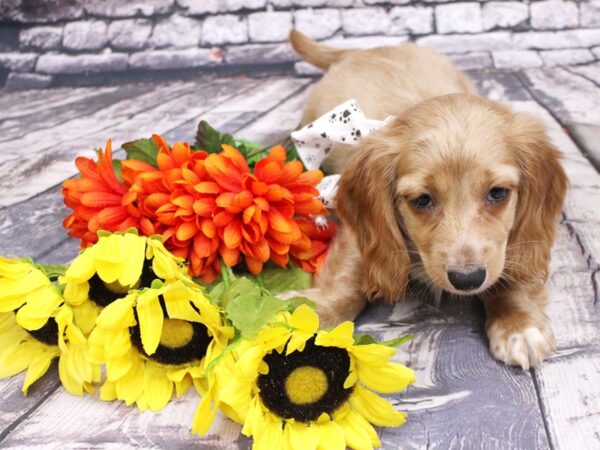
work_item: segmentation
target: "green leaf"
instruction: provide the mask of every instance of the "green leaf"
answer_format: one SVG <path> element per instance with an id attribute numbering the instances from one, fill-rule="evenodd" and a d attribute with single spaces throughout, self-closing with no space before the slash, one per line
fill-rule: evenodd
<path id="1" fill-rule="evenodd" d="M 199 149 L 207 151 L 209 153 L 217 153 L 221 151 L 221 134 L 217 131 L 207 122 L 203 120 L 199 123 L 196 136 L 196 140 L 195 147 Z"/>
<path id="2" fill-rule="evenodd" d="M 241 277 L 232 282 L 229 288 L 221 297 L 222 301 L 225 306 L 228 319 L 231 321 L 233 326 L 238 329 L 243 337 L 253 337 L 264 326 L 271 321 L 276 313 L 286 308 L 286 303 L 279 300 L 269 294 L 263 295 L 265 292 L 256 284 L 246 277 Z"/>
<path id="3" fill-rule="evenodd" d="M 355 345 L 361 345 L 378 344 L 383 345 L 394 348 L 398 347 L 413 339 L 415 335 L 407 335 L 397 338 L 385 341 L 379 341 L 372 336 L 365 334 L 358 333 L 354 335 Z"/>
<path id="4" fill-rule="evenodd" d="M 312 280 L 312 276 L 308 273 L 297 267 L 290 267 L 286 269 L 278 268 L 273 268 L 265 269 L 262 273 L 262 280 L 266 289 L 275 295 L 285 291 L 294 290 L 300 291 L 311 287 Z"/>
<path id="5" fill-rule="evenodd" d="M 39 269 L 51 280 L 56 280 L 60 276 L 64 275 L 69 266 L 65 264 L 40 264 L 34 263 L 35 267 Z"/>
<path id="6" fill-rule="evenodd" d="M 300 306 L 302 305 L 306 305 L 314 309 L 316 308 L 316 303 L 312 300 L 307 297 L 297 296 L 296 297 L 292 297 L 284 301 L 286 305 L 286 309 L 291 312 L 292 312 Z"/>
<path id="7" fill-rule="evenodd" d="M 113 172 L 114 170 L 115 175 L 120 183 L 123 183 L 122 172 L 122 161 L 113 159 L 112 162 Z"/>
<path id="8" fill-rule="evenodd" d="M 157 167 L 157 162 L 158 148 L 152 139 L 142 139 L 125 143 L 122 146 L 125 150 L 127 154 L 127 158 L 142 161 Z"/>

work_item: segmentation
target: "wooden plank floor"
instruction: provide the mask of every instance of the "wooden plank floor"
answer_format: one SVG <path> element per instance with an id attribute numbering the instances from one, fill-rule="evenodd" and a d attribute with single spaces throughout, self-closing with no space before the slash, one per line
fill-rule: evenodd
<path id="1" fill-rule="evenodd" d="M 409 423 L 397 429 L 379 429 L 384 449 L 600 449 L 600 316 L 598 309 L 600 245 L 600 176 L 566 132 L 574 124 L 600 127 L 600 66 L 540 69 L 514 73 L 484 71 L 470 74 L 483 95 L 532 113 L 546 122 L 554 141 L 563 150 L 571 187 L 553 256 L 549 313 L 553 321 L 559 350 L 540 370 L 524 371 L 497 363 L 490 357 L 483 329 L 484 315 L 479 299 L 443 298 L 440 307 L 412 292 L 409 301 L 393 306 L 374 304 L 358 318 L 358 328 L 385 339 L 411 332 L 417 337 L 399 351 L 396 360 L 416 369 L 417 381 L 407 392 L 390 398 L 398 408 L 409 412 Z M 217 128 L 267 144 L 282 141 L 295 127 L 313 79 L 279 77 L 258 79 L 240 77 L 156 84 L 139 84 L 117 87 L 62 89 L 0 94 L 0 255 L 29 255 L 45 262 L 67 262 L 77 254 L 79 244 L 68 237 L 60 225 L 67 212 L 61 200 L 59 183 L 76 173 L 73 161 L 76 155 L 90 155 L 110 137 L 115 149 L 127 140 L 158 132 L 173 140 L 192 140 L 198 119 L 205 118 Z M 55 366 L 24 398 L 20 392 L 21 377 L 0 381 L 0 447 L 13 449 L 132 448 L 170 448 L 247 449 L 252 444 L 239 434 L 240 427 L 220 417 L 209 436 L 201 439 L 189 433 L 190 422 L 199 397 L 190 393 L 158 413 L 142 413 L 118 403 L 104 403 L 92 397 L 73 398 L 60 389 Z"/>

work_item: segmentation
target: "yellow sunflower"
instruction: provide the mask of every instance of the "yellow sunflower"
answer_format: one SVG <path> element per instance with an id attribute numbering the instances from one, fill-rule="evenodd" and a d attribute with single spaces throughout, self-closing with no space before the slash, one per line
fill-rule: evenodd
<path id="1" fill-rule="evenodd" d="M 101 312 L 97 319 L 97 325 L 90 335 L 89 352 L 94 361 L 106 365 L 106 380 L 101 390 L 101 400 L 121 399 L 128 405 L 136 403 L 140 410 L 150 409 L 154 411 L 162 409 L 172 399 L 174 390 L 177 396 L 183 395 L 193 383 L 200 392 L 207 391 L 207 383 L 204 375 L 207 364 L 222 352 L 233 335 L 233 328 L 226 326 L 223 322 L 220 310 L 210 303 L 198 286 L 185 278 L 166 284 L 154 283 L 152 288 L 131 291 L 126 297 L 114 301 Z"/>
<path id="2" fill-rule="evenodd" d="M 84 390 L 90 391 L 94 382 L 100 379 L 100 368 L 90 363 L 85 354 L 86 340 L 82 333 L 74 324 L 71 310 L 65 303 L 60 288 L 52 282 L 44 272 L 26 260 L 0 258 L 0 378 L 7 378 L 27 369 L 22 392 L 27 393 L 29 387 L 45 373 L 54 359 L 59 357 L 59 374 L 62 384 L 68 392 L 77 395 L 83 395 Z"/>
<path id="3" fill-rule="evenodd" d="M 331 331 L 317 331 L 319 323 L 317 314 L 309 306 L 301 305 L 292 314 L 280 313 L 276 322 L 262 329 L 256 339 L 243 341 L 219 361 L 210 377 L 216 384 L 201 401 L 194 418 L 193 431 L 202 434 L 208 431 L 214 408 L 219 407 L 231 418 L 243 424 L 242 434 L 254 438 L 253 450 L 295 449 L 343 449 L 347 446 L 356 449 L 370 449 L 382 445 L 373 426 L 399 426 L 405 422 L 405 414 L 395 410 L 389 402 L 371 391 L 389 393 L 401 391 L 416 379 L 413 370 L 388 360 L 395 355 L 395 349 L 379 344 L 355 345 L 353 323 L 347 321 Z"/>
<path id="4" fill-rule="evenodd" d="M 102 234 L 96 244 L 84 250 L 73 262 L 59 281 L 65 285 L 64 296 L 68 304 L 72 306 L 76 323 L 87 337 L 95 326 L 96 318 L 101 310 L 116 300 L 125 296 L 129 290 L 150 287 L 153 280 L 158 279 L 166 281 L 179 279 L 186 276 L 182 266 L 183 260 L 172 255 L 158 239 L 139 236 L 132 232 L 110 234 Z"/>

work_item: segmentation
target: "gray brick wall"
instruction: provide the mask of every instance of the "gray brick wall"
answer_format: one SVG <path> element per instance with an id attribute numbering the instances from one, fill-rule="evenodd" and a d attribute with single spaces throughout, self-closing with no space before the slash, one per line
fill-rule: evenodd
<path id="1" fill-rule="evenodd" d="M 285 64 L 300 74 L 317 73 L 313 68 L 299 61 L 286 42 L 288 30 L 294 26 L 313 37 L 333 45 L 367 47 L 379 45 L 395 45 L 409 40 L 439 48 L 465 69 L 489 67 L 517 68 L 589 63 L 600 59 L 600 1 L 555 0 L 497 1 L 470 0 L 124 0 L 0 0 L 0 81 L 12 88 L 49 87 L 62 76 L 121 73 L 128 70 L 149 71 Z"/>

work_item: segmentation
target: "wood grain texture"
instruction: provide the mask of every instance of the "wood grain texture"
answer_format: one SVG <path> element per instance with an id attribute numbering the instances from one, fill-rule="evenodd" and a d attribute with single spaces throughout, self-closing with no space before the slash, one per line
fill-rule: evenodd
<path id="1" fill-rule="evenodd" d="M 357 322 L 359 331 L 372 333 L 383 339 L 391 339 L 407 333 L 415 334 L 415 339 L 399 349 L 395 360 L 416 370 L 417 382 L 404 393 L 390 397 L 397 408 L 409 413 L 407 423 L 401 427 L 379 429 L 384 449 L 438 449 L 459 448 L 468 449 L 491 448 L 500 449 L 533 448 L 541 449 L 549 448 L 531 374 L 496 362 L 490 355 L 483 327 L 485 318 L 481 300 L 444 297 L 440 306 L 436 307 L 428 301 L 419 302 L 414 295 L 411 301 L 400 303 L 394 306 L 377 304 L 366 310 Z"/>

